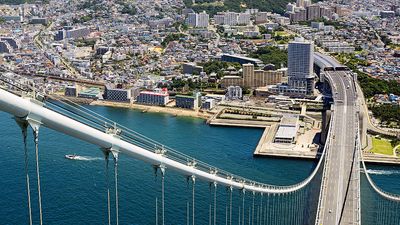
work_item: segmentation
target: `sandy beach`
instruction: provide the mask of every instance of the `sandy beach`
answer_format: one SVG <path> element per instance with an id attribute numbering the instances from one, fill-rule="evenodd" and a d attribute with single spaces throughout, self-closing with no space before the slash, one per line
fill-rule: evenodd
<path id="1" fill-rule="evenodd" d="M 90 103 L 90 105 L 106 106 L 109 107 L 128 108 L 138 110 L 142 110 L 140 111 L 144 112 L 167 113 L 176 116 L 182 116 L 198 118 L 204 119 L 206 120 L 214 114 L 212 114 L 207 112 L 190 110 L 188 109 L 184 109 L 172 107 L 171 107 L 150 106 L 146 105 L 135 104 L 120 102 L 114 102 L 97 100 Z"/>

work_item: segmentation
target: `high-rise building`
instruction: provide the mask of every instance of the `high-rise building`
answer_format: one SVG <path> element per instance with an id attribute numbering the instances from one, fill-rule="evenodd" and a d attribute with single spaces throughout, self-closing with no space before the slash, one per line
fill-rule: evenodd
<path id="1" fill-rule="evenodd" d="M 290 12 L 294 13 L 296 6 L 296 4 L 290 3 L 288 3 L 286 7 L 286 11 L 289 12 Z"/>
<path id="2" fill-rule="evenodd" d="M 237 24 L 240 25 L 246 25 L 250 24 L 250 16 L 252 16 L 248 13 L 239 13 L 238 17 L 238 21 Z"/>
<path id="3" fill-rule="evenodd" d="M 227 25 L 234 26 L 238 24 L 238 13 L 232 12 L 226 12 L 224 18 L 224 24 Z"/>
<path id="4" fill-rule="evenodd" d="M 296 6 L 299 7 L 304 7 L 304 2 L 306 1 L 302 0 L 297 0 L 296 2 Z"/>
<path id="5" fill-rule="evenodd" d="M 296 12 L 288 12 L 287 14 L 290 19 L 291 22 L 293 22 L 306 21 L 307 19 L 307 13 L 306 9 L 302 8 L 298 8 L 294 11 Z"/>
<path id="6" fill-rule="evenodd" d="M 320 6 L 316 4 L 315 5 L 311 5 L 306 8 L 307 10 L 307 20 L 312 20 L 319 19 L 321 17 L 320 10 Z"/>
<path id="7" fill-rule="evenodd" d="M 252 87 L 254 83 L 254 64 L 249 63 L 247 64 L 243 64 L 243 69 L 242 67 L 243 72 L 244 86 L 247 87 Z"/>
<path id="8" fill-rule="evenodd" d="M 203 28 L 207 28 L 209 24 L 209 16 L 206 12 L 202 12 L 198 14 L 198 20 L 196 26 L 197 27 Z"/>
<path id="9" fill-rule="evenodd" d="M 288 52 L 288 83 L 289 87 L 297 89 L 301 92 L 305 91 L 306 95 L 312 95 L 314 91 L 314 77 L 313 73 L 314 51 L 314 47 L 312 43 L 308 42 L 301 38 L 296 38 L 296 40 L 289 43 Z"/>
<path id="10" fill-rule="evenodd" d="M 215 24 L 220 25 L 222 25 L 224 22 L 225 15 L 223 14 L 217 13 L 219 14 L 214 15 L 214 18 Z"/>
<path id="11" fill-rule="evenodd" d="M 197 16 L 199 16 L 195 13 L 189 13 L 186 20 L 186 23 L 188 26 L 195 27 L 197 23 Z"/>
<path id="12" fill-rule="evenodd" d="M 307 7 L 311 5 L 312 3 L 312 1 L 310 0 L 304 0 L 304 6 L 302 7 Z"/>
<path id="13" fill-rule="evenodd" d="M 320 16 L 323 17 L 328 17 L 326 18 L 331 19 L 333 15 L 335 12 L 335 10 L 333 8 L 329 7 L 321 7 L 320 10 Z"/>
<path id="14" fill-rule="evenodd" d="M 202 12 L 198 14 L 196 13 L 189 13 L 186 20 L 186 24 L 192 27 L 197 27 L 204 28 L 208 27 L 209 23 L 209 16 L 206 12 Z"/>
<path id="15" fill-rule="evenodd" d="M 269 13 L 267 12 L 260 12 L 256 14 L 255 18 L 255 22 L 256 24 L 265 23 L 268 21 L 268 17 Z"/>

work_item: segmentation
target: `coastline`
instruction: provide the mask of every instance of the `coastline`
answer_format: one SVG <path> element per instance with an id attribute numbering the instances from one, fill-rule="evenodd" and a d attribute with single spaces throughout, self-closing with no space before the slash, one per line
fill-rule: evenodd
<path id="1" fill-rule="evenodd" d="M 186 109 L 171 107 L 166 106 L 166 107 L 157 106 L 143 105 L 131 103 L 119 102 L 113 102 L 107 101 L 98 100 L 91 102 L 90 105 L 101 106 L 120 108 L 125 108 L 137 110 L 141 110 L 143 112 L 162 113 L 171 114 L 169 115 L 197 118 L 206 120 L 210 118 L 213 114 L 208 112 L 202 111 L 197 111 Z"/>
<path id="2" fill-rule="evenodd" d="M 178 116 L 196 118 L 207 120 L 216 115 L 211 112 L 201 111 L 197 111 L 186 109 L 171 107 L 166 106 L 166 107 L 147 105 L 134 104 L 130 103 L 120 102 L 113 102 L 100 100 L 90 101 L 77 101 L 76 98 L 67 98 L 70 100 L 75 102 L 79 104 L 85 104 L 97 106 L 101 106 L 110 107 L 131 109 L 135 110 L 139 110 L 143 112 L 160 113 L 169 114 L 174 116 Z M 400 161 L 399 158 L 391 157 L 380 157 L 382 156 L 367 154 L 365 161 L 368 163 L 382 165 L 400 165 Z M 313 157 L 302 157 L 297 155 L 287 154 L 283 154 L 277 155 L 271 154 L 273 155 L 264 155 L 260 156 L 255 154 L 254 157 L 277 158 L 292 158 L 304 160 L 308 160 L 318 158 L 318 153 Z M 232 126 L 232 124 L 220 124 L 223 126 Z M 239 126 L 243 127 L 243 124 L 239 125 Z"/>

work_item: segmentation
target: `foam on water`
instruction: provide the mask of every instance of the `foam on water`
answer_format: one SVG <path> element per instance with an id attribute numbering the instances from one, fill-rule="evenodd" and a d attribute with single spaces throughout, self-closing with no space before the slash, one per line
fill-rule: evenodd
<path id="1" fill-rule="evenodd" d="M 366 171 L 370 174 L 379 175 L 387 175 L 400 174 L 400 171 L 398 170 L 377 170 L 369 169 Z"/>
<path id="2" fill-rule="evenodd" d="M 103 158 L 99 157 L 83 156 L 77 156 L 73 159 L 75 160 L 84 161 L 91 161 L 104 160 Z"/>

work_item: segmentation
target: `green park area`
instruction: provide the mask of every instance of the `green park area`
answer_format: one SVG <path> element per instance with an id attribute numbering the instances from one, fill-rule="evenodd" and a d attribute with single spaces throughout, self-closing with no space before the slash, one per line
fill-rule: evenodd
<path id="1" fill-rule="evenodd" d="M 393 147 L 391 141 L 386 139 L 382 139 L 378 137 L 372 137 L 372 141 L 373 147 L 371 151 L 374 153 L 379 154 L 389 155 L 393 155 Z"/>
<path id="2" fill-rule="evenodd" d="M 274 36 L 282 36 L 285 37 L 290 35 L 285 31 L 276 31 Z"/>

